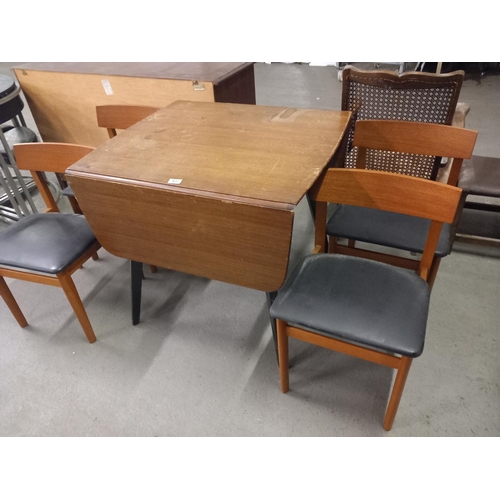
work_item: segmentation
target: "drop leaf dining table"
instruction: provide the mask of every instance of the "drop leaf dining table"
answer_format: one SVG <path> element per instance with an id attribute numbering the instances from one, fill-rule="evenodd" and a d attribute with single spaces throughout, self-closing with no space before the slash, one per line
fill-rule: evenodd
<path id="1" fill-rule="evenodd" d="M 338 156 L 350 118 L 350 112 L 225 103 L 176 101 L 120 133 L 70 167 L 65 173 L 81 208 L 101 245 L 112 254 L 132 261 L 132 281 L 133 323 L 139 323 L 142 262 L 190 274 L 264 291 L 270 303 L 287 275 L 295 207 Z"/>

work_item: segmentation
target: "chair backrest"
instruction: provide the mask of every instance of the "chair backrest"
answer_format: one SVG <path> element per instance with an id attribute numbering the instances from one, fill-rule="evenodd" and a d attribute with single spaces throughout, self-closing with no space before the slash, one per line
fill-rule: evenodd
<path id="1" fill-rule="evenodd" d="M 453 186 L 416 177 L 395 173 L 358 168 L 354 169 L 341 169 L 331 168 L 324 173 L 320 184 L 312 194 L 316 204 L 315 250 L 324 251 L 325 243 L 327 212 L 327 203 L 335 203 L 360 206 L 425 218 L 431 220 L 430 229 L 418 271 L 421 277 L 427 278 L 441 232 L 443 223 L 454 223 L 458 212 L 462 190 Z M 367 120 L 357 122 L 353 142 L 359 148 L 360 154 L 359 160 L 362 165 L 373 150 L 392 151 L 418 155 L 431 155 L 449 156 L 461 165 L 462 159 L 471 157 L 478 132 L 461 128 L 442 125 L 394 121 Z"/>
<path id="2" fill-rule="evenodd" d="M 127 105 L 102 105 L 100 106 L 96 106 L 97 122 L 99 127 L 106 128 L 108 131 L 109 137 L 111 138 L 117 135 L 116 129 L 124 130 L 157 111 L 159 108 L 147 106 Z"/>
<path id="3" fill-rule="evenodd" d="M 456 186 L 463 160 L 471 158 L 477 137 L 477 132 L 472 130 L 444 125 L 421 123 L 416 122 L 384 120 L 364 120 L 356 123 L 353 141 L 353 146 L 357 147 L 358 153 L 356 168 L 363 169 L 369 165 L 370 170 L 388 171 L 386 162 L 391 161 L 392 172 L 426 178 L 421 171 L 408 172 L 408 157 L 427 159 L 435 157 L 446 157 L 453 158 L 448 183 Z M 392 162 L 397 154 L 397 161 Z"/>
<path id="4" fill-rule="evenodd" d="M 14 152 L 18 168 L 22 170 L 28 170 L 34 179 L 47 208 L 46 212 L 58 212 L 59 210 L 56 202 L 50 190 L 43 172 L 51 172 L 64 175 L 67 168 L 94 150 L 96 148 L 72 144 L 58 143 L 46 143 L 40 143 L 18 144 L 14 145 Z"/>
<path id="5" fill-rule="evenodd" d="M 453 186 L 428 180 L 386 172 L 374 171 L 359 169 L 333 169 L 328 170 L 316 198 L 316 245 L 324 251 L 324 245 L 326 230 L 326 203 L 336 203 L 383 210 L 429 219 L 431 223 L 426 243 L 418 271 L 419 275 L 426 281 L 437 246 L 443 223 L 453 223 L 461 200 L 462 190 Z"/>
<path id="6" fill-rule="evenodd" d="M 463 70 L 445 74 L 435 74 L 416 72 L 408 72 L 400 75 L 396 72 L 388 71 L 364 71 L 348 66 L 343 71 L 342 110 L 351 111 L 356 114 L 356 120 L 396 120 L 451 125 L 458 100 L 464 76 Z M 433 156 L 425 158 L 411 155 L 383 154 L 378 163 L 383 165 L 384 171 L 397 171 L 395 165 L 399 164 L 402 157 L 406 165 L 405 174 L 435 180 L 442 158 Z M 357 160 L 357 147 L 351 147 L 354 132 L 351 128 L 349 135 L 345 166 L 349 168 L 355 168 Z M 372 168 L 369 163 L 366 168 Z"/>

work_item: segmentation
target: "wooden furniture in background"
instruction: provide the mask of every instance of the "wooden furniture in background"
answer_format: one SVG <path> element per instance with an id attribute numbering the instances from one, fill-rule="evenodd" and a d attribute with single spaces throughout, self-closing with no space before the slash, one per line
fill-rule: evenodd
<path id="1" fill-rule="evenodd" d="M 185 100 L 205 102 L 226 102 L 255 104 L 254 63 L 226 63 L 27 63 L 14 68 L 16 74 L 43 140 L 47 141 L 75 143 L 97 146 L 105 142 L 108 137 L 105 131 L 95 126 L 95 108 L 100 105 L 117 104 L 127 104 L 157 107 L 164 107 L 177 100 Z"/>
<path id="2" fill-rule="evenodd" d="M 285 393 L 289 391 L 288 337 L 292 337 L 323 347 L 397 369 L 397 374 L 383 424 L 385 430 L 391 430 L 412 360 L 420 355 L 423 350 L 430 295 L 427 279 L 443 223 L 451 223 L 455 219 L 461 195 L 461 189 L 436 182 L 391 173 L 352 169 L 329 169 L 315 198 L 317 203 L 316 220 L 316 255 L 307 256 L 299 262 L 270 308 L 271 316 L 277 319 L 281 390 Z M 431 221 L 417 276 L 397 267 L 362 258 L 335 254 L 323 254 L 327 202 L 377 209 L 425 218 Z"/>
<path id="3" fill-rule="evenodd" d="M 95 255 L 100 246 L 84 217 L 80 215 L 59 213 L 58 207 L 46 182 L 43 172 L 52 172 L 64 174 L 68 166 L 74 163 L 89 153 L 93 148 L 76 145 L 47 143 L 14 145 L 14 151 L 19 168 L 30 171 L 47 206 L 46 213 L 29 215 L 0 233 L 0 294 L 22 328 L 28 326 L 27 322 L 5 281 L 4 277 L 61 287 L 66 295 L 90 343 L 95 342 L 96 338 L 84 307 L 71 276 L 78 269 L 90 258 Z"/>
<path id="4" fill-rule="evenodd" d="M 473 155 L 470 161 L 465 161 L 461 170 L 458 185 L 468 195 L 457 228 L 456 241 L 496 246 L 500 248 L 500 158 L 478 156 Z"/>
<path id="5" fill-rule="evenodd" d="M 282 285 L 287 272 L 295 207 L 333 158 L 351 115 L 347 112 L 217 103 L 205 103 L 178 101 L 164 108 L 123 132 L 68 169 L 67 177 L 91 226 L 102 245 L 111 253 L 135 262 L 146 262 L 162 267 L 273 293 Z"/>

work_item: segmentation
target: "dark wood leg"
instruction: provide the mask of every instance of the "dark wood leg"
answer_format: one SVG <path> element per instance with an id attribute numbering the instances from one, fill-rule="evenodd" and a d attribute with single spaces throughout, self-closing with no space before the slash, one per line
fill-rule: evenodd
<path id="1" fill-rule="evenodd" d="M 132 321 L 133 325 L 137 325 L 140 321 L 141 299 L 142 287 L 143 269 L 143 265 L 141 262 L 131 261 L 131 279 L 132 313 Z"/>
<path id="2" fill-rule="evenodd" d="M 428 283 L 431 290 L 434 284 L 440 264 L 442 258 L 435 256 L 434 257 L 429 273 L 427 280 Z"/>
<path id="3" fill-rule="evenodd" d="M 75 197 L 71 196 L 68 196 L 68 199 L 73 210 L 75 214 L 79 214 L 81 215 L 83 214 L 79 205 Z"/>
<path id="4" fill-rule="evenodd" d="M 309 190 L 306 194 L 306 196 L 310 211 L 313 221 L 314 222 L 315 221 L 316 213 L 316 203 L 312 198 L 309 192 Z"/>
<path id="5" fill-rule="evenodd" d="M 275 349 L 276 354 L 278 362 L 279 364 L 278 350 L 277 337 L 277 333 L 276 320 L 270 316 L 270 320 L 272 329 L 273 338 Z M 273 291 L 275 292 L 266 292 L 266 297 L 268 308 L 270 308 L 277 296 L 277 291 Z"/>

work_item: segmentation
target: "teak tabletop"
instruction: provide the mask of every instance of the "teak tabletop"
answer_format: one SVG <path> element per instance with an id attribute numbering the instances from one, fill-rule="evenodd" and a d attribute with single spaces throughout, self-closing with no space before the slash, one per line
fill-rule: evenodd
<path id="1" fill-rule="evenodd" d="M 331 160 L 344 134 L 350 116 L 349 112 L 219 103 L 177 101 L 126 130 L 104 144 L 68 169 L 67 177 L 90 224 L 102 246 L 115 255 L 184 272 L 266 291 L 276 291 L 283 282 L 287 272 L 294 208 Z"/>

